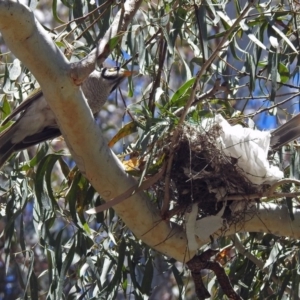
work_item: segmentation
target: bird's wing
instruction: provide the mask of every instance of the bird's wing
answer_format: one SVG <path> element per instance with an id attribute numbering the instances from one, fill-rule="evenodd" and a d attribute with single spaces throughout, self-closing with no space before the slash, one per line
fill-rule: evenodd
<path id="1" fill-rule="evenodd" d="M 271 131 L 271 136 L 270 147 L 274 149 L 279 148 L 288 143 L 300 137 L 300 114 L 298 114 L 284 124 L 279 127 L 272 132 Z"/>
<path id="2" fill-rule="evenodd" d="M 14 108 L 13 112 L 2 121 L 1 126 L 3 126 L 8 122 L 14 118 L 15 116 L 23 111 L 27 108 L 35 101 L 42 96 L 43 93 L 42 93 L 41 89 L 36 89 L 15 109 Z"/>
<path id="3" fill-rule="evenodd" d="M 27 137 L 20 142 L 14 145 L 14 151 L 18 151 L 23 150 L 29 147 L 45 141 L 48 140 L 50 140 L 58 137 L 61 136 L 61 133 L 59 129 L 58 128 L 46 127 L 42 131 L 35 134 Z"/>
<path id="4" fill-rule="evenodd" d="M 45 141 L 49 139 L 53 139 L 61 135 L 60 129 L 56 128 L 47 127 L 43 129 L 43 131 L 25 138 L 25 139 L 18 143 L 12 143 L 11 138 L 15 132 L 15 131 L 19 130 L 18 125 L 18 121 L 11 126 L 3 132 L 0 133 L 0 169 L 9 158 L 14 152 L 23 150 L 29 147 Z"/>
<path id="5" fill-rule="evenodd" d="M 15 122 L 15 124 L 14 124 L 0 133 L 0 169 L 5 162 L 13 153 L 15 144 L 11 142 L 11 138 L 18 129 L 18 127 Z"/>

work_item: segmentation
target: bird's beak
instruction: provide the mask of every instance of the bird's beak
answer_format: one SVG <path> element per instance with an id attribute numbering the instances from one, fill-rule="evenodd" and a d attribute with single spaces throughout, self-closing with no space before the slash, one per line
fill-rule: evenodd
<path id="1" fill-rule="evenodd" d="M 125 70 L 123 72 L 123 76 L 125 77 L 129 77 L 136 74 L 138 72 L 133 71 Z"/>

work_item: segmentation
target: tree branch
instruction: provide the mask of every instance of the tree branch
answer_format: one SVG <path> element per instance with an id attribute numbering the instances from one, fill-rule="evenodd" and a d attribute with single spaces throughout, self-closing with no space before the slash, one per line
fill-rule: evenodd
<path id="1" fill-rule="evenodd" d="M 83 94 L 70 75 L 71 66 L 44 29 L 35 19 L 33 13 L 26 7 L 17 2 L 1 0 L 0 5 L 0 30 L 7 45 L 14 54 L 28 67 L 39 82 L 46 98 L 51 108 L 55 114 L 62 133 L 78 166 L 100 195 L 107 201 L 121 194 L 136 183 L 132 177 L 126 174 L 122 165 L 108 147 L 105 138 L 95 122 Z M 182 262 L 190 260 L 196 252 L 188 252 L 186 236 L 182 228 L 175 224 L 161 219 L 159 211 L 153 206 L 146 195 L 141 192 L 136 194 L 114 207 L 117 213 L 136 236 L 155 249 Z M 288 209 L 284 206 L 272 204 L 260 204 L 252 211 L 245 216 L 246 222 L 242 221 L 231 226 L 225 233 L 217 233 L 229 235 L 239 231 L 262 232 L 271 232 L 278 235 L 300 238 L 300 210 L 294 210 L 295 220 L 291 221 Z M 199 241 L 200 247 L 210 241 Z"/>
<path id="2" fill-rule="evenodd" d="M 94 69 L 96 64 L 100 66 L 110 53 L 112 49 L 111 48 L 110 43 L 111 39 L 117 37 L 120 42 L 129 24 L 130 23 L 142 2 L 142 0 L 127 0 L 123 5 L 115 17 L 113 22 L 102 39 L 97 47 L 84 58 L 79 62 L 72 64 L 72 71 L 71 75 L 73 79 L 76 84 L 81 84 Z"/>
<path id="3" fill-rule="evenodd" d="M 244 216 L 243 220 L 231 225 L 226 232 L 219 231 L 215 236 L 224 235 L 228 236 L 237 232 L 262 232 L 271 233 L 278 236 L 283 236 L 298 239 L 300 238 L 300 208 L 293 208 L 294 220 L 291 220 L 289 211 L 287 206 L 285 205 L 270 203 L 259 203 L 251 207 L 250 210 L 241 212 Z"/>
<path id="4" fill-rule="evenodd" d="M 55 114 L 60 128 L 71 152 L 79 168 L 97 191 L 106 201 L 120 195 L 130 187 L 136 184 L 135 180 L 125 172 L 123 166 L 109 148 L 103 134 L 95 123 L 92 114 L 80 89 L 74 82 L 70 76 L 70 65 L 59 49 L 54 44 L 49 35 L 36 20 L 32 12 L 26 7 L 17 2 L 7 1 L 0 1 L 0 30 L 7 45 L 10 49 L 32 72 L 38 81 L 51 108 Z M 115 211 L 138 238 L 157 250 L 180 261 L 187 261 L 193 257 L 195 253 L 188 253 L 186 236 L 182 228 L 175 224 L 162 220 L 158 211 L 144 193 L 140 192 L 114 207 Z"/>

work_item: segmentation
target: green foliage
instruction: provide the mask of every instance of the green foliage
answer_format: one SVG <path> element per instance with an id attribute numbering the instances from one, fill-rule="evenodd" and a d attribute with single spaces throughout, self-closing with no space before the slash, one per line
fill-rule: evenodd
<path id="1" fill-rule="evenodd" d="M 293 80 L 299 79 L 299 40 L 297 24 L 296 4 L 278 4 L 274 1 L 257 2 L 240 22 L 233 27 L 234 22 L 240 15 L 248 2 L 236 0 L 232 1 L 209 1 L 196 2 L 171 0 L 158 2 L 145 1 L 119 43 L 118 37 L 112 37 L 109 43 L 110 54 L 108 63 L 130 64 L 129 69 L 138 70 L 144 76 L 133 79 L 129 94 L 135 96 L 134 100 L 127 99 L 130 121 L 121 128 L 122 113 L 112 116 L 107 106 L 101 125 L 111 139 L 110 128 L 114 130 L 111 146 L 121 139 L 124 144 L 115 146 L 121 157 L 139 155 L 137 169 L 127 171 L 142 180 L 146 177 L 155 173 L 165 162 L 168 151 L 161 147 L 162 141 L 169 140 L 172 132 L 180 122 L 180 111 L 194 94 L 195 99 L 185 121 L 194 125 L 216 113 L 220 113 L 233 121 L 242 123 L 245 118 L 258 120 L 262 112 L 268 115 L 278 111 L 279 117 L 294 112 L 294 103 L 299 106 L 299 101 L 287 101 L 299 96 L 299 84 Z M 4 244 L 5 264 L 6 272 L 15 265 L 18 278 L 19 296 L 23 299 L 114 299 L 118 298 L 143 299 L 169 283 L 169 292 L 173 285 L 177 285 L 178 299 L 195 299 L 190 289 L 191 281 L 184 269 L 173 261 L 157 253 L 141 242 L 128 230 L 112 209 L 90 216 L 84 213 L 88 209 L 99 205 L 104 202 L 91 185 L 78 170 L 65 152 L 45 144 L 39 146 L 38 151 L 25 150 L 15 155 L 0 173 L 1 221 L 4 225 L 2 237 Z M 218 245 L 227 249 L 220 262 L 244 299 L 282 299 L 285 293 L 295 300 L 299 289 L 299 241 L 287 238 L 280 238 L 267 234 L 242 234 L 239 248 L 229 238 L 219 238 Z M 117 10 L 122 10 L 123 2 L 99 1 L 99 9 L 94 2 L 64 0 L 61 4 L 54 0 L 52 4 L 53 26 L 51 30 L 55 43 L 66 55 L 68 59 L 75 61 L 82 58 L 93 49 L 109 27 Z M 3 121 L 11 112 L 37 84 L 30 72 L 9 53 L 1 53 L 1 73 L 0 116 Z M 225 299 L 223 292 L 211 272 L 203 275 L 214 299 Z M 218 78 L 227 89 L 203 98 L 203 95 L 215 85 Z M 157 207 L 161 206 L 160 194 L 150 190 L 149 193 Z M 297 163 L 291 165 L 291 174 L 298 179 Z M 293 219 L 291 198 L 286 199 Z M 159 285 L 155 278 L 159 272 L 163 282 Z M 252 257 L 240 253 L 242 246 Z M 219 43 L 229 33 L 226 41 L 220 48 Z M 278 101 L 286 104 L 285 109 L 279 108 Z M 197 79 L 197 73 L 203 70 L 203 75 Z M 296 189 L 292 184 L 286 192 Z M 0 128 L 4 131 L 11 122 Z M 215 52 L 215 59 L 207 63 Z M 54 145 L 62 146 L 57 140 Z"/>

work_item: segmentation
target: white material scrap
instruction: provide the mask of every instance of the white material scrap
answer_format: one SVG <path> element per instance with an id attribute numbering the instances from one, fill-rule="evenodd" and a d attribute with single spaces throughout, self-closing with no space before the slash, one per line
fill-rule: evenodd
<path id="1" fill-rule="evenodd" d="M 221 210 L 216 215 L 208 216 L 198 220 L 196 220 L 198 212 L 198 204 L 193 204 L 191 212 L 186 212 L 185 215 L 186 228 L 186 232 L 188 243 L 188 247 L 190 251 L 194 251 L 199 248 L 198 244 L 196 240 L 196 236 L 203 242 L 208 240 L 210 236 L 218 230 L 222 228 L 224 224 L 224 219 L 222 218 L 227 203 L 225 202 Z"/>
<path id="2" fill-rule="evenodd" d="M 245 128 L 240 125 L 231 126 L 221 115 L 217 115 L 213 118 L 204 120 L 201 125 L 201 129 L 208 131 L 213 126 L 218 125 L 222 128 L 220 137 L 216 138 L 216 143 L 219 149 L 223 150 L 225 154 L 231 157 L 237 158 L 237 164 L 244 172 L 244 176 L 248 178 L 252 183 L 257 185 L 266 184 L 271 184 L 283 178 L 283 173 L 278 167 L 270 165 L 267 158 L 270 144 L 270 132 L 255 130 L 249 128 Z"/>
<path id="3" fill-rule="evenodd" d="M 190 251 L 194 251 L 198 249 L 199 248 L 198 244 L 196 240 L 195 233 L 195 229 L 196 221 L 198 213 L 198 204 L 194 204 L 193 203 L 191 212 L 186 212 L 185 215 L 185 222 L 186 232 L 188 243 L 188 247 Z"/>

